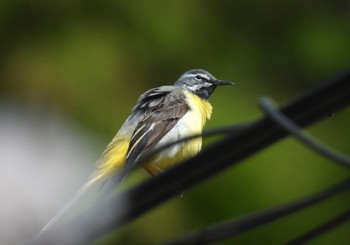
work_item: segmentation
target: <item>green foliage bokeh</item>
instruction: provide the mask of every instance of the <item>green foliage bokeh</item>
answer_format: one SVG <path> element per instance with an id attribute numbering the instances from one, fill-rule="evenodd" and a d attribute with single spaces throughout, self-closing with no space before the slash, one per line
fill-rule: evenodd
<path id="1" fill-rule="evenodd" d="M 322 80 L 348 67 L 350 59 L 350 18 L 348 1 L 201 1 L 197 0 L 183 1 L 8 1 L 0 2 L 0 97 L 13 98 L 30 107 L 37 107 L 57 111 L 95 133 L 103 136 L 107 142 L 113 136 L 127 116 L 140 94 L 149 88 L 173 83 L 178 76 L 188 69 L 203 67 L 219 78 L 235 81 L 236 85 L 232 87 L 219 88 L 211 99 L 215 112 L 206 128 L 244 122 L 262 116 L 256 104 L 261 95 L 269 95 L 282 104 Z M 144 216 L 97 244 L 113 244 L 116 240 L 122 244 L 151 244 L 212 223 L 297 199 L 327 187 L 346 176 L 346 171 L 302 146 L 291 137 L 249 159 L 187 192 L 182 198 L 176 198 Z M 340 196 L 332 200 L 270 225 L 226 241 L 221 244 L 280 244 L 309 229 L 344 210 L 350 200 L 348 196 Z M 310 128 L 310 132 L 340 151 L 350 154 L 349 110 L 345 110 L 332 118 Z M 348 244 L 350 240 L 347 224 L 315 240 L 312 244 Z"/>

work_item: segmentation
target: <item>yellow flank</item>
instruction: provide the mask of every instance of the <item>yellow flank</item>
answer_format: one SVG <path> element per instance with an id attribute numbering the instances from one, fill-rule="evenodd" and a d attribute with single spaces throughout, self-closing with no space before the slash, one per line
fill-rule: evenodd
<path id="1" fill-rule="evenodd" d="M 125 160 L 127 151 L 130 143 L 130 138 L 117 135 L 109 144 L 103 153 L 100 159 L 99 159 L 97 168 L 95 172 L 90 180 L 85 186 L 89 186 L 93 184 L 97 181 L 106 179 L 107 178 L 123 168 L 125 164 Z"/>
<path id="2" fill-rule="evenodd" d="M 212 113 L 212 106 L 208 101 L 204 100 L 197 96 L 187 91 L 183 91 L 186 95 L 188 104 L 190 109 L 182 119 L 178 123 L 178 125 L 182 123 L 184 128 L 186 127 L 186 134 L 184 137 L 192 135 L 201 133 L 206 122 L 210 117 Z M 152 159 L 145 164 L 143 168 L 150 174 L 155 175 L 162 172 L 177 163 L 178 163 L 195 155 L 201 150 L 202 142 L 202 138 L 200 137 L 186 142 L 177 153 L 173 156 L 169 156 L 169 154 L 162 153 L 158 156 Z"/>

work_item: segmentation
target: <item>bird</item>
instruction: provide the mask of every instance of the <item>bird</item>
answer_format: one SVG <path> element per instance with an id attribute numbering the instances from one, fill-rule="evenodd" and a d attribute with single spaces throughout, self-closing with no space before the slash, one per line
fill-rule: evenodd
<path id="1" fill-rule="evenodd" d="M 80 188 L 76 196 L 56 215 L 41 229 L 39 235 L 50 229 L 85 192 L 97 183 L 102 182 L 107 182 L 114 179 L 116 183 L 121 182 L 128 173 L 136 167 L 135 165 L 140 158 L 148 151 L 159 148 L 167 144 L 192 135 L 201 134 L 206 122 L 211 117 L 212 109 L 209 99 L 218 86 L 229 85 L 235 84 L 229 81 L 217 79 L 207 71 L 202 69 L 194 69 L 185 72 L 177 79 L 173 85 L 166 85 L 151 89 L 142 94 L 133 108 L 130 115 L 123 124 L 120 129 L 108 145 L 97 162 L 97 166 L 87 183 Z M 173 145 L 157 153 L 142 164 L 142 168 L 151 175 L 156 175 L 161 173 L 178 163 L 195 155 L 201 150 L 202 144 L 202 138 L 198 137 L 193 139 Z"/>

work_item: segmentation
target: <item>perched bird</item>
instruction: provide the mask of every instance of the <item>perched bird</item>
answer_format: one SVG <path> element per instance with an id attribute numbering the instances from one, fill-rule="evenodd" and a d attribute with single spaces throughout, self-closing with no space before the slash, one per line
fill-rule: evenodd
<path id="1" fill-rule="evenodd" d="M 155 149 L 163 145 L 194 134 L 200 134 L 206 122 L 210 117 L 212 113 L 212 106 L 208 101 L 217 86 L 226 85 L 231 85 L 234 83 L 217 79 L 207 71 L 200 69 L 194 69 L 186 72 L 177 79 L 173 86 L 163 86 L 151 89 L 142 94 L 137 103 L 132 110 L 131 114 L 126 120 L 118 132 L 109 144 L 98 161 L 97 167 L 89 181 L 80 189 L 76 197 L 69 203 L 42 229 L 41 233 L 50 228 L 85 191 L 96 183 L 110 179 L 117 175 L 119 183 L 134 166 L 135 162 L 148 150 Z M 201 150 L 202 143 L 202 139 L 200 137 L 177 144 L 161 151 L 146 161 L 142 166 L 150 175 L 155 175 L 160 173 L 177 163 L 185 159 L 195 155 Z"/>

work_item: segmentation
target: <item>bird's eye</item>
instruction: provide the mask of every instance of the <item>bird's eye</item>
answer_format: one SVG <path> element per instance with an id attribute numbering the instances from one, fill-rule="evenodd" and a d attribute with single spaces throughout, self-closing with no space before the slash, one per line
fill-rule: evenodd
<path id="1" fill-rule="evenodd" d="M 195 78 L 197 80 L 202 80 L 202 76 L 198 75 L 196 75 Z"/>

